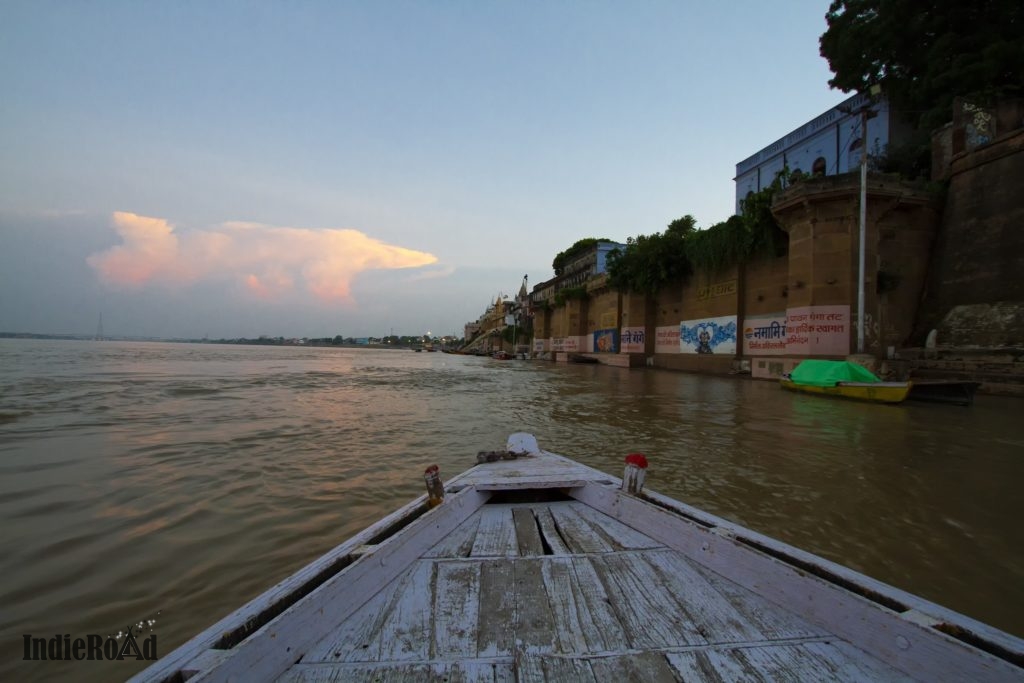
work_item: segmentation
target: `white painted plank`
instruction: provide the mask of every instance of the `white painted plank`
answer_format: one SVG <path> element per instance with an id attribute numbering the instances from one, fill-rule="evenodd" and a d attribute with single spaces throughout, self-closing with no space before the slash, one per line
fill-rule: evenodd
<path id="1" fill-rule="evenodd" d="M 558 639 L 554 629 L 554 620 L 549 603 L 549 597 L 545 589 L 542 565 L 543 560 L 530 558 L 515 560 L 515 578 L 516 608 L 514 631 L 517 644 L 526 654 L 541 654 L 553 652 L 557 646 Z"/>
<path id="2" fill-rule="evenodd" d="M 708 568 L 690 561 L 689 566 L 699 573 L 739 612 L 769 640 L 816 637 L 828 634 L 827 629 L 809 622 L 747 589 L 725 578 Z"/>
<path id="3" fill-rule="evenodd" d="M 511 656 L 514 652 L 514 631 L 511 627 L 515 622 L 516 598 L 514 563 L 506 560 L 485 560 L 480 562 L 480 589 L 477 652 L 480 657 Z"/>
<path id="4" fill-rule="evenodd" d="M 596 681 L 641 681 L 645 683 L 677 683 L 677 679 L 671 667 L 663 654 L 654 652 L 646 652 L 633 655 L 596 658 L 589 660 Z"/>
<path id="5" fill-rule="evenodd" d="M 796 681 L 825 680 L 840 683 L 858 683 L 864 681 L 880 681 L 896 683 L 913 679 L 839 641 L 834 643 L 816 642 L 789 644 L 775 644 L 738 648 L 713 648 L 691 651 L 666 653 L 667 660 L 683 680 L 735 680 Z"/>
<path id="6" fill-rule="evenodd" d="M 584 611 L 580 618 L 586 621 L 589 626 L 584 632 L 590 650 L 594 652 L 609 651 L 619 651 L 626 647 L 628 640 L 622 623 L 617 616 L 611 604 L 611 599 L 591 561 L 585 556 L 575 556 L 570 559 L 575 577 L 574 589 L 579 592 L 575 603 Z"/>
<path id="7" fill-rule="evenodd" d="M 682 681 L 720 681 L 724 683 L 735 681 L 751 682 L 770 681 L 774 679 L 759 676 L 757 671 L 751 669 L 745 660 L 740 660 L 729 650 L 718 650 L 709 648 L 690 651 L 666 653 L 666 660 Z M 800 677 L 787 677 L 776 680 L 800 682 Z M 826 681 L 825 677 L 814 676 L 806 680 L 817 681 Z"/>
<path id="8" fill-rule="evenodd" d="M 586 618 L 586 607 L 579 592 L 571 558 L 565 557 L 550 557 L 541 563 L 542 576 L 553 619 L 554 631 L 558 641 L 558 652 L 566 654 L 591 652 L 590 641 L 599 639 L 599 635 L 591 634 L 587 637 L 593 626 Z"/>
<path id="9" fill-rule="evenodd" d="M 375 662 L 380 660 L 380 630 L 396 604 L 408 589 L 415 566 L 410 568 L 381 590 L 366 603 L 333 629 L 328 630 L 318 642 L 311 646 L 303 659 L 308 662 Z"/>
<path id="10" fill-rule="evenodd" d="M 433 656 L 443 659 L 452 658 L 461 659 L 476 657 L 477 649 L 477 629 L 480 598 L 480 563 L 462 562 L 439 562 L 436 568 L 436 579 L 434 583 L 433 608 L 434 631 Z"/>
<path id="11" fill-rule="evenodd" d="M 545 540 L 552 551 L 553 555 L 568 554 L 571 552 L 558 532 L 550 510 L 550 506 L 536 507 L 533 510 Z"/>
<path id="12" fill-rule="evenodd" d="M 479 513 L 480 520 L 470 557 L 517 556 L 518 550 L 511 508 L 499 505 L 485 506 Z"/>
<path id="13" fill-rule="evenodd" d="M 737 610 L 729 600 L 707 581 L 703 575 L 694 570 L 686 559 L 676 551 L 667 549 L 658 551 L 648 551 L 642 554 L 638 560 L 649 564 L 658 578 L 658 582 L 670 592 L 679 606 L 680 613 L 707 641 L 720 643 L 763 640 L 766 636 L 751 620 Z M 773 605 L 762 600 L 763 606 L 778 609 Z"/>
<path id="14" fill-rule="evenodd" d="M 659 582 L 659 578 L 648 563 L 639 560 L 643 555 L 638 552 L 623 556 L 614 552 L 592 557 L 591 561 L 607 592 L 614 612 L 622 624 L 631 646 L 638 649 L 660 648 L 707 643 L 707 638 L 703 636 L 682 612 L 674 598 Z"/>
<path id="15" fill-rule="evenodd" d="M 598 534 L 615 549 L 644 549 L 665 547 L 663 544 L 603 513 L 583 503 L 575 501 L 566 504 L 577 514 L 589 523 Z"/>
<path id="16" fill-rule="evenodd" d="M 553 505 L 549 507 L 555 523 L 563 539 L 573 553 L 592 553 L 611 552 L 615 548 L 593 528 L 589 521 L 584 518 L 572 507 Z"/>
<path id="17" fill-rule="evenodd" d="M 937 631 L 901 619 L 899 615 L 863 597 L 768 555 L 757 552 L 733 539 L 644 501 L 601 486 L 588 486 L 573 492 L 574 497 L 634 527 L 710 568 L 717 573 L 814 623 L 900 670 L 926 680 L 967 680 L 996 683 L 1011 680 L 1024 680 L 1024 670 Z M 852 579 L 857 574 L 847 569 L 843 575 Z"/>
<path id="18" fill-rule="evenodd" d="M 278 679 L 279 683 L 416 683 L 424 681 L 440 681 L 439 676 L 434 678 L 431 665 L 424 663 L 350 663 L 337 665 L 323 664 L 295 664 Z"/>
<path id="19" fill-rule="evenodd" d="M 210 649 L 205 651 L 186 665 L 182 670 L 184 676 L 188 677 L 192 676 L 201 671 L 214 667 L 227 657 L 231 651 Z"/>
<path id="20" fill-rule="evenodd" d="M 832 642 L 812 642 L 788 647 L 796 652 L 794 659 L 809 672 L 817 671 L 819 675 L 834 681 L 853 683 L 866 680 L 889 681 L 896 683 L 915 680 L 904 674 L 842 641 Z M 748 649 L 746 656 L 752 665 L 763 671 L 770 668 L 765 659 L 770 656 L 771 646 Z"/>
<path id="21" fill-rule="evenodd" d="M 440 671 L 435 668 L 435 673 L 441 673 L 440 683 L 502 683 L 506 682 L 510 683 L 514 681 L 513 661 L 509 660 L 500 662 L 461 661 L 452 663 L 450 667 Z"/>
<path id="22" fill-rule="evenodd" d="M 472 550 L 480 520 L 479 514 L 474 514 L 467 519 L 452 532 L 421 556 L 425 558 L 436 558 L 467 557 Z"/>
<path id="23" fill-rule="evenodd" d="M 512 661 L 469 661 L 456 662 L 406 662 L 315 664 L 300 663 L 293 666 L 278 680 L 282 683 L 348 683 L 352 681 L 370 683 L 401 681 L 416 683 L 427 681 L 439 683 L 501 683 L 514 681 Z"/>
<path id="24" fill-rule="evenodd" d="M 420 660 L 429 658 L 431 633 L 433 629 L 433 620 L 431 612 L 433 603 L 430 587 L 434 584 L 435 563 L 430 561 L 419 561 L 414 566 L 412 571 L 408 572 L 397 592 L 398 596 L 382 625 L 377 637 L 379 641 L 379 660 L 384 661 L 390 660 L 397 661 Z"/>
<path id="25" fill-rule="evenodd" d="M 580 683 L 603 683 L 607 681 L 625 681 L 630 679 L 620 679 L 596 678 L 590 664 L 586 659 L 545 655 L 535 657 L 540 661 L 545 682 L 558 683 L 569 681 Z"/>
<path id="26" fill-rule="evenodd" d="M 514 665 L 516 683 L 547 683 L 547 677 L 544 669 L 542 660 L 540 656 L 528 655 L 523 652 L 519 652 L 516 657 Z"/>
<path id="27" fill-rule="evenodd" d="M 517 540 L 518 552 L 520 556 L 541 556 L 545 554 L 538 527 L 533 511 L 529 508 L 521 507 L 512 510 L 514 526 Z"/>

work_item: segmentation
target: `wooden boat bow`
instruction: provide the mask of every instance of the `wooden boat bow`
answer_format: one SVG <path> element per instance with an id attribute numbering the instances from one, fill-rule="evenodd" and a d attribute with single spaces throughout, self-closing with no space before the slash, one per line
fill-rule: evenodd
<path id="1" fill-rule="evenodd" d="M 729 680 L 738 677 L 851 680 L 1024 680 L 1024 641 L 841 566 L 635 485 L 633 494 L 623 490 L 622 479 L 541 449 L 529 433 L 510 436 L 504 457 L 488 458 L 444 484 L 444 502 L 431 508 L 424 495 L 353 537 L 202 633 L 134 678 L 139 681 L 328 681 L 388 677 L 404 680 Z"/>

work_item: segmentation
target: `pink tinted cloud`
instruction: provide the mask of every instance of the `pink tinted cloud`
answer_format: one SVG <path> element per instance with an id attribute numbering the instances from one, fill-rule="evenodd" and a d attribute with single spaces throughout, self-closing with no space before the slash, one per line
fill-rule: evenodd
<path id="1" fill-rule="evenodd" d="M 89 256 L 87 260 L 103 281 L 113 285 L 132 286 L 154 283 L 166 286 L 181 286 L 205 279 L 230 277 L 240 282 L 245 289 L 260 298 L 270 298 L 301 287 L 324 301 L 350 300 L 352 279 L 360 272 L 372 269 L 414 268 L 438 262 L 432 254 L 387 244 L 352 229 L 309 229 L 234 222 L 209 229 L 178 234 L 166 220 L 117 211 L 113 218 L 115 228 L 122 240 L 121 244 Z"/>

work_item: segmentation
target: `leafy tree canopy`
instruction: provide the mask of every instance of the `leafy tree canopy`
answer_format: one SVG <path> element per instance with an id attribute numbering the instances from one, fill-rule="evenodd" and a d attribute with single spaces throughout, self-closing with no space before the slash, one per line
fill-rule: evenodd
<path id="1" fill-rule="evenodd" d="M 610 251 L 608 262 L 609 284 L 616 289 L 652 295 L 671 282 L 686 281 L 695 270 L 717 271 L 745 261 L 758 254 L 778 255 L 784 252 L 787 236 L 778 225 L 770 211 L 772 197 L 784 187 L 788 171 L 783 170 L 770 185 L 742 201 L 742 213 L 703 230 L 698 230 L 693 216 L 687 215 L 671 222 L 663 232 L 628 238 L 626 249 Z"/>
<path id="2" fill-rule="evenodd" d="M 835 75 L 828 84 L 845 92 L 866 91 L 871 85 L 880 84 L 889 99 L 925 132 L 950 120 L 953 97 L 960 96 L 982 104 L 999 97 L 1017 97 L 1024 94 L 1024 4 L 1017 0 L 832 0 L 825 18 L 829 27 L 820 38 L 820 51 Z"/>

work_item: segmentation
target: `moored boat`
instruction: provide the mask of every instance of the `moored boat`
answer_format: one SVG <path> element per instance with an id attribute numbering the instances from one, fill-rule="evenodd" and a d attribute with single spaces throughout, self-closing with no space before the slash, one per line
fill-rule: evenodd
<path id="1" fill-rule="evenodd" d="M 479 464 L 441 486 L 435 466 L 426 470 L 428 493 L 374 524 L 214 625 L 136 676 L 137 681 L 558 680 L 919 680 L 1024 681 L 1024 641 L 893 587 L 643 488 L 646 458 L 631 454 L 622 480 L 539 448 L 531 434 L 513 434 L 504 451 L 479 453 Z"/>
<path id="2" fill-rule="evenodd" d="M 913 382 L 887 382 L 881 380 L 864 367 L 852 362 L 824 360 L 804 360 L 787 376 L 783 377 L 779 382 L 784 389 L 806 393 L 881 403 L 896 404 L 906 400 L 913 386 Z"/>

